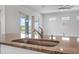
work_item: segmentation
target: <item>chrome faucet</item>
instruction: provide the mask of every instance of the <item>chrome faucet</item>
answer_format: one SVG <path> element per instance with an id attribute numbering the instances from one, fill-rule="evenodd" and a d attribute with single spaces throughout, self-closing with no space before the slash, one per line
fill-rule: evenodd
<path id="1" fill-rule="evenodd" d="M 35 31 L 39 34 L 42 39 L 43 37 L 43 30 L 39 25 L 39 27 L 41 31 L 42 32 L 40 32 L 35 29 L 33 30 Z"/>

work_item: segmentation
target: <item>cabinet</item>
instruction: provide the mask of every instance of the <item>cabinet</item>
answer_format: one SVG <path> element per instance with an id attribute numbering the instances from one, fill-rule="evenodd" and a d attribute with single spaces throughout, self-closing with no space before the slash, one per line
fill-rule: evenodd
<path id="1" fill-rule="evenodd" d="M 24 49 L 16 47 L 9 46 L 3 45 L 1 45 L 1 54 L 45 54 L 41 52 L 40 52 L 27 49 Z"/>

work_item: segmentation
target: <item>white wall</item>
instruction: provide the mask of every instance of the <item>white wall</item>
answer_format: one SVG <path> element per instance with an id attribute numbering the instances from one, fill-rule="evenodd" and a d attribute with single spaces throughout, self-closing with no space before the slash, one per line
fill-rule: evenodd
<path id="1" fill-rule="evenodd" d="M 0 29 L 1 31 L 0 30 L 1 35 L 4 34 L 5 34 L 5 6 L 3 5 L 1 6 L 0 7 Z"/>
<path id="2" fill-rule="evenodd" d="M 5 27 L 5 32 L 8 33 L 18 33 L 18 27 L 19 23 L 18 20 L 19 22 L 18 16 L 18 12 L 16 8 L 17 7 L 11 6 L 7 6 L 5 7 L 6 11 L 5 9 L 6 14 L 5 12 L 6 17 L 5 24 L 6 24 Z"/>
<path id="3" fill-rule="evenodd" d="M 4 32 L 9 33 L 20 33 L 19 30 L 19 19 L 20 15 L 19 12 L 21 12 L 27 15 L 32 16 L 39 16 L 41 20 L 40 21 L 40 26 L 44 25 L 46 32 L 45 30 L 45 34 L 61 34 L 61 36 L 63 32 L 64 33 L 67 35 L 72 35 L 79 36 L 79 32 L 78 34 L 79 30 L 79 26 L 78 28 L 79 22 L 79 20 L 76 19 L 76 16 L 79 15 L 79 11 L 65 12 L 60 12 L 56 13 L 46 14 L 44 16 L 44 21 L 43 19 L 44 23 L 42 23 L 42 19 L 41 18 L 42 16 L 38 13 L 31 10 L 22 6 L 17 6 L 19 5 L 15 6 L 17 5 L 13 6 L 11 5 L 7 6 L 9 5 L 5 6 L 0 6 L 1 14 L 1 18 L 0 16 L 1 20 L 1 33 L 4 34 L 6 33 Z M 61 21 L 61 17 L 63 17 L 64 16 L 70 16 L 71 17 L 71 21 L 67 22 L 66 21 L 64 25 L 63 26 L 63 21 Z M 48 19 L 52 17 L 56 17 L 57 19 L 57 21 L 51 21 L 51 23 Z"/>
<path id="4" fill-rule="evenodd" d="M 20 12 L 26 15 L 33 16 L 39 16 L 39 14 L 29 9 L 22 6 L 17 6 L 19 5 L 15 6 L 10 5 L 5 7 L 6 11 L 6 26 L 5 24 L 6 29 L 6 33 L 15 33 L 19 34 L 20 33 L 19 28 L 20 23 L 19 25 L 20 22 L 19 21 L 20 16 Z"/>
<path id="5" fill-rule="evenodd" d="M 79 20 L 76 19 L 76 16 L 79 16 L 79 11 L 73 11 L 69 12 L 68 11 L 64 12 L 59 12 L 55 13 L 47 14 L 44 15 L 44 26 L 46 30 L 46 31 L 43 33 L 48 34 L 60 35 L 58 34 L 63 35 L 64 32 L 66 36 L 74 36 L 72 35 L 77 36 L 79 36 Z M 63 21 L 62 22 L 61 17 L 67 17 L 65 16 L 69 16 L 71 20 L 69 21 Z M 51 19 L 52 17 L 56 17 L 57 18 L 56 21 L 49 21 L 50 17 Z"/>

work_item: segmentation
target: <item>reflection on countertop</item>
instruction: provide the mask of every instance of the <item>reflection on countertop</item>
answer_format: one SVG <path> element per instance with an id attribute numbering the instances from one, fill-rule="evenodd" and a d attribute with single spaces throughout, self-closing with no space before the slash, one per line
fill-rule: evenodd
<path id="1" fill-rule="evenodd" d="M 61 40 L 61 36 L 56 36 L 56 40 L 58 41 L 59 39 L 59 44 L 53 47 L 45 46 L 37 45 L 31 44 L 25 43 L 27 44 L 18 42 L 12 42 L 12 40 L 25 39 L 27 38 L 21 38 L 20 35 L 16 34 L 12 34 L 14 33 L 10 34 L 6 34 L 2 36 L 0 40 L 0 44 L 9 45 L 9 46 L 13 46 L 26 49 L 29 49 L 42 52 L 49 53 L 59 53 L 57 54 L 64 53 L 70 53 L 74 54 L 79 53 L 79 46 L 78 42 L 76 42 L 73 38 L 75 37 L 71 37 L 70 41 L 71 40 L 72 41 L 67 42 L 69 41 L 64 42 L 66 41 Z M 47 40 L 50 40 L 48 39 L 44 38 Z M 40 39 L 43 40 L 45 39 Z M 32 39 L 33 39 L 33 38 L 32 37 Z M 74 41 L 75 41 L 75 42 L 74 43 Z"/>
<path id="2" fill-rule="evenodd" d="M 12 40 L 12 42 L 16 42 L 28 44 L 38 45 L 42 46 L 53 47 L 59 44 L 59 41 L 52 40 L 40 39 L 34 39 L 30 38 L 26 38 L 24 39 Z"/>

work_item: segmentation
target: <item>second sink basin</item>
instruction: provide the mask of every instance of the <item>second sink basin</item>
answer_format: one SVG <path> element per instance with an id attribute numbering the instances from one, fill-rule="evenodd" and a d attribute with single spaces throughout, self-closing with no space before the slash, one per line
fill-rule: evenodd
<path id="1" fill-rule="evenodd" d="M 16 40 L 12 40 L 12 42 L 14 42 L 25 43 L 29 44 L 38 45 L 45 46 L 52 47 L 56 46 L 59 42 L 59 41 L 48 40 L 36 39 L 20 39 Z"/>

